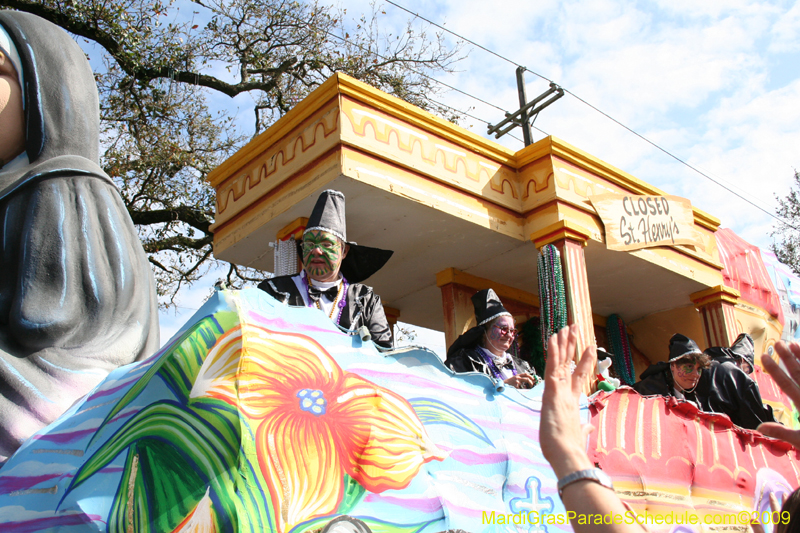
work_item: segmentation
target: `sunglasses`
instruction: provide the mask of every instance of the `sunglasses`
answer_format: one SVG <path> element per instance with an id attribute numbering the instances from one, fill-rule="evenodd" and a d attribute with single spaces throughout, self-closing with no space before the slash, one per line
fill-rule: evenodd
<path id="1" fill-rule="evenodd" d="M 514 337 L 519 333 L 519 330 L 508 326 L 502 326 L 495 325 L 492 327 L 496 328 L 503 336 L 511 335 L 509 336 Z"/>

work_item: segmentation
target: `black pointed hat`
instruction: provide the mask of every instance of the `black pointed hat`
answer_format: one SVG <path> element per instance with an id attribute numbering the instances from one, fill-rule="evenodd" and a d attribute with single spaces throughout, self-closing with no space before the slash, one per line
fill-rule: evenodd
<path id="1" fill-rule="evenodd" d="M 339 191 L 333 190 L 325 190 L 319 196 L 310 216 L 304 233 L 314 230 L 326 231 L 336 236 L 349 245 L 349 250 L 341 265 L 341 273 L 349 283 L 358 283 L 364 281 L 383 267 L 393 254 L 393 251 L 363 246 L 356 243 L 347 241 L 345 206 L 345 195 Z"/>
<path id="2" fill-rule="evenodd" d="M 681 334 L 677 333 L 671 337 L 669 347 L 669 363 L 688 355 L 701 355 L 702 353 L 695 341 Z"/>
<path id="3" fill-rule="evenodd" d="M 730 348 L 731 352 L 737 357 L 741 358 L 748 362 L 750 366 L 750 373 L 752 373 L 754 368 L 754 363 L 755 353 L 754 342 L 750 334 L 742 333 L 737 338 Z"/>
<path id="4" fill-rule="evenodd" d="M 477 292 L 471 298 L 473 303 L 477 325 L 460 335 L 447 351 L 447 357 L 444 364 L 449 367 L 451 358 L 462 349 L 471 349 L 476 346 L 485 332 L 484 325 L 496 318 L 502 316 L 513 316 L 504 307 L 502 303 L 497 296 L 493 289 L 489 288 Z"/>
<path id="5" fill-rule="evenodd" d="M 474 307 L 477 325 L 482 326 L 500 316 L 513 316 L 505 308 L 493 289 L 490 288 L 479 291 L 471 297 Z"/>
<path id="6" fill-rule="evenodd" d="M 608 358 L 613 357 L 614 354 L 608 351 L 608 350 L 601 346 L 597 346 L 596 350 L 597 356 L 597 361 L 601 361 Z"/>

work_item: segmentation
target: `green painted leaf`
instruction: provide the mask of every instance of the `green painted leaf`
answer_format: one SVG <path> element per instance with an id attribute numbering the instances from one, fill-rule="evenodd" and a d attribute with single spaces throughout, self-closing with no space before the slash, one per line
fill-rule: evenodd
<path id="1" fill-rule="evenodd" d="M 421 422 L 426 425 L 441 424 L 456 428 L 466 432 L 487 443 L 492 446 L 494 446 L 492 442 L 485 433 L 482 428 L 457 410 L 438 400 L 427 398 L 415 398 L 408 401 L 414 409 Z"/>
<path id="2" fill-rule="evenodd" d="M 192 334 L 177 344 L 158 370 L 158 374 L 167 384 L 180 400 L 186 401 L 196 378 L 208 353 L 218 340 L 220 336 L 233 327 L 238 324 L 238 313 L 232 312 L 219 312 L 210 317 L 206 317 L 198 323 L 196 328 L 192 328 Z"/>
<path id="3" fill-rule="evenodd" d="M 224 475 L 231 466 L 236 464 L 238 446 L 232 447 L 229 441 L 222 437 L 216 429 L 201 418 L 181 405 L 174 402 L 160 402 L 146 407 L 125 424 L 86 461 L 77 472 L 67 492 L 78 486 L 100 469 L 105 466 L 137 440 L 148 438 L 158 438 L 170 443 L 192 462 L 192 467 L 212 478 Z"/>
<path id="4" fill-rule="evenodd" d="M 138 413 L 92 454 L 77 472 L 65 495 L 83 483 L 127 449 L 140 451 L 139 471 L 134 477 L 135 520 L 142 528 L 134 531 L 147 531 L 158 515 L 152 502 L 153 498 L 190 501 L 196 489 L 203 488 L 199 501 L 208 486 L 216 496 L 222 508 L 215 509 L 220 531 L 237 527 L 237 512 L 238 500 L 232 475 L 236 469 L 239 453 L 239 445 L 233 446 L 215 428 L 184 406 L 175 402 L 160 402 L 149 406 Z M 127 513 L 127 501 L 131 496 L 127 487 L 123 485 L 115 497 L 113 519 L 113 524 L 128 523 L 122 509 Z M 131 473 L 131 458 L 135 453 L 129 453 L 124 479 L 129 481 Z M 173 520 L 176 513 L 167 513 L 167 521 Z M 164 495 L 171 490 L 173 495 L 169 499 Z M 157 527 L 156 531 L 172 531 Z M 186 504 L 179 511 L 185 511 Z M 146 507 L 146 512 L 138 507 Z"/>
<path id="5" fill-rule="evenodd" d="M 193 327 L 186 331 L 170 350 L 161 356 L 131 387 L 107 415 L 90 441 L 88 447 L 96 440 L 106 425 L 139 395 L 161 369 L 166 366 L 162 376 L 173 391 L 182 399 L 188 398 L 188 392 L 209 350 L 220 336 L 226 331 L 225 326 L 234 323 L 233 318 L 239 319 L 237 313 L 231 312 L 221 312 L 198 321 Z"/>
<path id="6" fill-rule="evenodd" d="M 156 531 L 172 531 L 195 507 L 205 495 L 208 485 L 177 450 L 174 446 L 157 440 L 145 439 L 137 443 L 139 462 L 139 476 L 146 493 L 146 500 L 147 514 Z"/>
<path id="7" fill-rule="evenodd" d="M 131 444 L 119 488 L 113 502 L 107 529 L 109 533 L 127 533 L 129 520 L 134 531 L 143 533 L 172 531 L 194 508 L 205 495 L 208 486 L 174 448 L 167 443 L 150 439 L 145 439 Z"/>
<path id="8" fill-rule="evenodd" d="M 342 514 L 346 514 L 361 501 L 366 492 L 366 489 L 350 476 L 346 474 L 344 476 L 344 492 L 342 501 L 337 509 L 337 513 Z"/>
<path id="9" fill-rule="evenodd" d="M 243 452 L 240 456 L 240 462 L 237 482 L 237 491 L 240 496 L 238 501 L 240 522 L 239 523 L 239 531 L 243 532 L 260 533 L 267 531 L 272 531 L 276 528 L 273 519 L 272 507 L 267 486 L 261 484 L 262 477 L 257 474 L 258 465 L 249 461 Z"/>
<path id="10" fill-rule="evenodd" d="M 226 440 L 230 448 L 234 449 L 240 446 L 241 435 L 240 416 L 238 409 L 225 401 L 217 398 L 204 398 L 200 399 L 193 399 L 186 408 L 209 425 L 213 427 L 219 432 L 220 436 Z"/>
<path id="11" fill-rule="evenodd" d="M 108 533 L 127 533 L 132 530 L 138 533 L 161 532 L 170 532 L 192 512 L 206 493 L 208 485 L 170 445 L 161 441 L 145 439 L 131 445 L 119 487 L 114 499 L 109 517 L 107 529 Z M 220 520 L 220 514 L 215 509 L 216 531 L 223 531 L 224 525 Z M 131 521 L 131 528 L 127 527 Z"/>
<path id="12" fill-rule="evenodd" d="M 242 419 L 243 425 L 242 429 L 240 461 L 237 484 L 243 496 L 243 504 L 248 506 L 250 512 L 246 517 L 250 521 L 247 525 L 255 532 L 272 531 L 276 530 L 275 516 L 269 491 L 269 486 L 258 463 L 257 453 L 257 446 L 252 428 L 247 425 L 246 419 Z M 249 495 L 249 500 L 244 499 L 245 494 Z"/>
<path id="13" fill-rule="evenodd" d="M 128 514 L 127 501 L 137 501 L 137 493 L 142 493 L 140 488 L 137 492 L 135 482 L 139 464 L 136 455 L 136 445 L 134 444 L 128 454 L 118 490 L 113 500 L 107 524 L 108 533 L 127 532 L 129 519 L 133 524 L 139 525 L 135 530 L 142 533 L 149 533 L 148 521 L 146 516 L 141 516 L 146 513 L 146 506 L 132 506 L 130 518 Z"/>

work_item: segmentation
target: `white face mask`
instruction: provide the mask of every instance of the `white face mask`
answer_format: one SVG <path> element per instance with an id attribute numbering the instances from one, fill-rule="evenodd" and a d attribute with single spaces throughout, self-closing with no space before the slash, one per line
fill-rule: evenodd
<path id="1" fill-rule="evenodd" d="M 0 35 L 0 77 L 0 167 L 8 170 L 7 165 L 25 151 L 25 121 L 23 87 L 19 79 L 19 56 L 15 62 L 9 49 L 16 54 L 16 50 L 8 38 L 8 35 L 4 29 Z"/>
<path id="2" fill-rule="evenodd" d="M 0 23 L 0 49 L 11 61 L 17 73 L 19 83 L 20 87 L 24 88 L 24 77 L 21 59 L 15 45 L 4 27 Z M 23 107 L 24 105 L 24 91 L 23 89 Z"/>

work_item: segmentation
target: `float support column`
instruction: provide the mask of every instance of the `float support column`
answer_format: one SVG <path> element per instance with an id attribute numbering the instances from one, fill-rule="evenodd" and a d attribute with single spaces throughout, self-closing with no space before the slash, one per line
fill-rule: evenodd
<path id="1" fill-rule="evenodd" d="M 702 317 L 706 347 L 721 346 L 728 347 L 734 342 L 739 333 L 734 314 L 734 308 L 740 296 L 739 290 L 721 285 L 689 295 Z"/>
<path id="2" fill-rule="evenodd" d="M 458 336 L 475 325 L 474 309 L 471 298 L 477 291 L 489 288 L 494 290 L 503 303 L 505 308 L 512 314 L 517 322 L 518 326 L 535 316 L 539 315 L 539 300 L 536 295 L 484 278 L 472 275 L 454 268 L 449 268 L 437 273 L 436 277 L 437 285 L 442 292 L 446 342 L 449 348 Z"/>
<path id="3" fill-rule="evenodd" d="M 444 318 L 444 329 L 446 345 L 449 348 L 461 334 L 474 325 L 474 309 L 471 301 L 471 297 L 476 291 L 455 283 L 446 283 L 440 286 L 442 294 L 442 299 Z"/>
<path id="4" fill-rule="evenodd" d="M 553 244 L 560 251 L 564 280 L 564 287 L 566 294 L 568 318 L 568 324 L 578 324 L 579 330 L 579 342 L 577 358 L 587 346 L 596 344 L 594 333 L 593 316 L 589 291 L 585 258 L 583 249 L 587 244 L 591 234 L 588 230 L 563 219 L 557 223 L 532 234 L 530 238 L 538 250 L 548 244 Z M 542 301 L 542 306 L 547 304 Z"/>
<path id="5" fill-rule="evenodd" d="M 287 241 L 291 240 L 296 242 L 301 240 L 309 219 L 305 217 L 299 217 L 277 232 L 276 237 L 276 241 Z M 274 268 L 274 272 L 283 275 L 289 274 L 293 275 L 299 273 L 302 268 L 302 259 L 298 254 L 297 258 L 296 265 L 285 265 L 289 267 L 289 272 L 280 272 L 277 263 Z"/>

